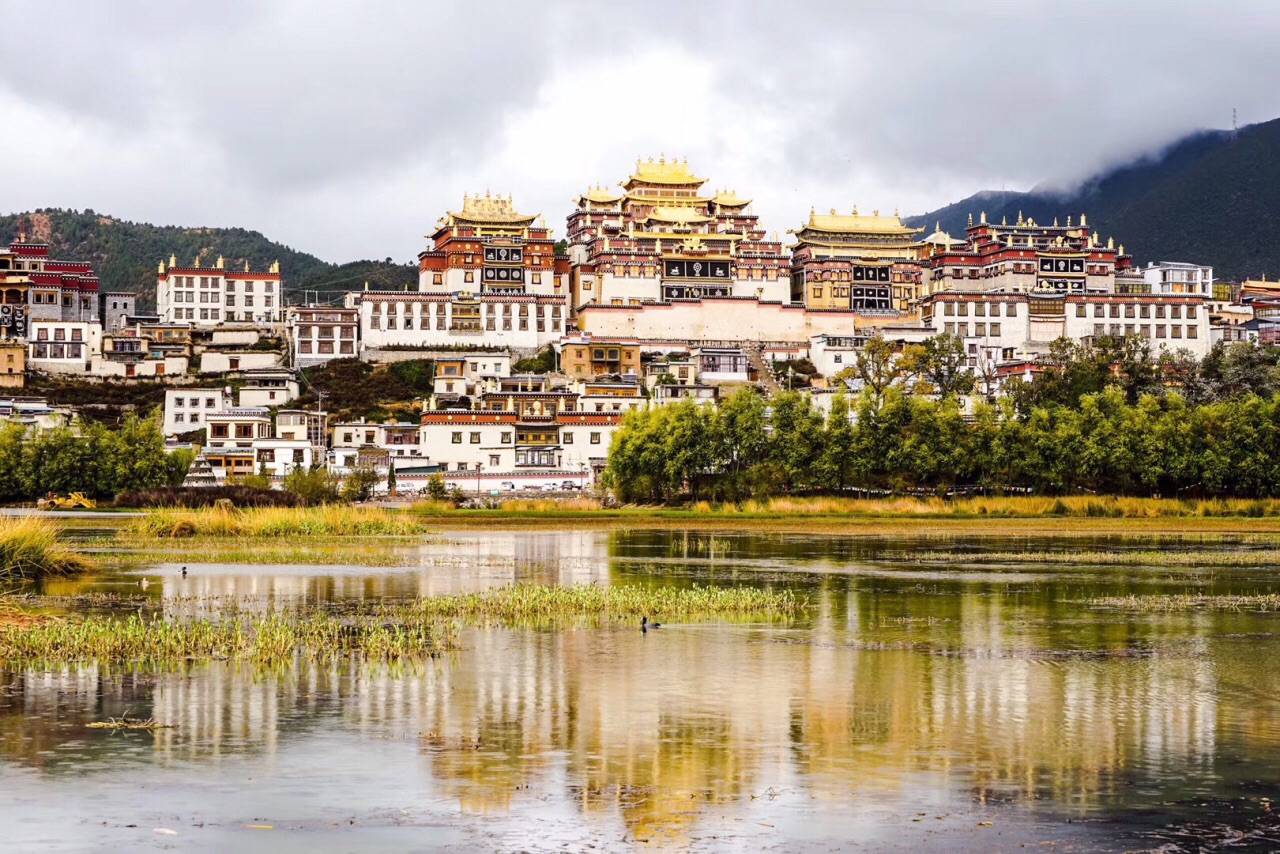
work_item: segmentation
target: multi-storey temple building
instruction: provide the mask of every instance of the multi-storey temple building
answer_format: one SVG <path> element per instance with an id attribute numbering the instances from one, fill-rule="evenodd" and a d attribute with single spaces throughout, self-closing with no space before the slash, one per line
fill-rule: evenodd
<path id="1" fill-rule="evenodd" d="M 571 300 L 575 308 L 588 304 L 624 305 L 717 297 L 746 297 L 784 303 L 790 295 L 789 262 L 781 243 L 767 238 L 751 208 L 751 200 L 725 190 L 712 194 L 701 189 L 706 180 L 693 175 L 686 162 L 662 158 L 640 162 L 619 192 L 596 187 L 579 196 L 568 220 L 569 257 L 572 265 Z"/>
<path id="2" fill-rule="evenodd" d="M 881 216 L 877 210 L 870 216 L 860 215 L 855 207 L 851 215 L 838 215 L 834 209 L 828 215 L 818 215 L 811 210 L 808 222 L 799 229 L 789 232 L 797 237 L 791 249 L 791 302 L 813 309 L 841 309 L 864 313 L 902 312 L 910 310 L 918 299 L 921 276 L 920 260 L 926 246 L 917 238 L 924 230 L 904 226 L 895 210 L 893 217 Z"/>
<path id="3" fill-rule="evenodd" d="M 207 326 L 214 326 L 224 323 L 247 323 L 265 325 L 280 323 L 283 316 L 284 298 L 278 261 L 273 263 L 267 272 L 252 272 L 246 260 L 241 271 L 228 270 L 221 256 L 212 267 L 202 267 L 198 257 L 192 265 L 179 265 L 176 258 L 171 256 L 167 265 L 163 262 L 159 263 L 157 283 L 157 312 L 162 322 Z"/>
<path id="4" fill-rule="evenodd" d="M 1086 218 L 1083 214 L 1076 225 L 1069 216 L 1064 227 L 1056 219 L 1051 227 L 1020 216 L 1015 224 L 990 224 L 983 213 L 977 225 L 970 219 L 966 241 L 938 248 L 929 261 L 923 279 L 924 295 L 950 290 L 993 291 L 1058 294 L 1104 293 L 1117 291 L 1117 275 L 1123 279 L 1131 268 L 1131 258 L 1109 238 L 1104 246 L 1097 234 L 1089 231 Z"/>
<path id="5" fill-rule="evenodd" d="M 49 244 L 29 241 L 23 230 L 7 250 L 0 250 L 0 338 L 26 339 L 30 333 L 30 323 L 35 320 L 89 323 L 98 321 L 99 299 L 99 281 L 88 263 L 51 260 Z"/>
<path id="6" fill-rule="evenodd" d="M 539 349 L 564 334 L 567 319 L 566 286 L 569 270 L 567 259 L 555 255 L 552 233 L 536 216 L 517 213 L 510 198 L 465 196 L 461 212 L 448 212 L 431 237 L 432 247 L 419 254 L 419 287 L 417 292 L 366 291 L 348 294 L 348 307 L 359 308 L 362 347 L 374 349 L 414 346 L 501 345 L 524 350 Z"/>

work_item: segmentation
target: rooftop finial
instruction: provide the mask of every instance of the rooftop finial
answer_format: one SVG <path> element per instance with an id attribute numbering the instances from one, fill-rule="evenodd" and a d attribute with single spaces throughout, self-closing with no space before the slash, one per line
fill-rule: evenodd
<path id="1" fill-rule="evenodd" d="M 972 227 L 974 223 L 973 222 L 973 218 L 972 213 L 968 213 L 968 221 L 967 223 L 969 227 Z"/>

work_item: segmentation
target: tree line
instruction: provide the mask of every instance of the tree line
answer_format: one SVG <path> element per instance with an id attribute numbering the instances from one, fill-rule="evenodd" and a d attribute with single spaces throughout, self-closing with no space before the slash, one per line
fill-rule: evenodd
<path id="1" fill-rule="evenodd" d="M 79 491 L 94 499 L 110 499 L 121 493 L 181 484 L 193 457 L 189 450 L 166 452 L 160 423 L 154 418 L 141 419 L 130 413 L 115 430 L 96 423 L 34 431 L 19 423 L 0 423 L 0 502 L 32 501 L 51 492 L 61 495 Z"/>
<path id="2" fill-rule="evenodd" d="M 1136 341 L 1090 345 L 1057 342 L 1045 367 L 1030 383 L 1011 382 L 999 398 L 980 396 L 967 411 L 958 393 L 916 395 L 899 383 L 864 384 L 858 395 L 836 394 L 825 416 L 798 392 L 767 398 L 752 389 L 742 389 L 714 408 L 688 403 L 629 413 L 614 438 L 604 482 L 623 502 L 668 502 L 680 499 L 734 500 L 797 492 L 872 490 L 1028 489 L 1041 494 L 1100 493 L 1261 497 L 1280 496 L 1280 349 L 1242 344 L 1216 347 L 1202 362 L 1177 354 L 1153 360 Z M 949 368 L 937 377 L 947 382 L 953 374 Z"/>

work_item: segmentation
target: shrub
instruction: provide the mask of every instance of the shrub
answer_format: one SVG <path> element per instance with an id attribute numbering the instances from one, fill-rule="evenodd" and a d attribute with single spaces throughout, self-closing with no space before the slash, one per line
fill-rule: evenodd
<path id="1" fill-rule="evenodd" d="M 237 484 L 217 487 L 195 488 L 167 487 L 123 493 L 115 499 L 114 506 L 122 508 L 195 508 L 211 506 L 224 499 L 237 507 L 287 507 L 298 506 L 303 503 L 301 497 L 291 492 L 271 489 L 265 489 L 243 484 Z"/>

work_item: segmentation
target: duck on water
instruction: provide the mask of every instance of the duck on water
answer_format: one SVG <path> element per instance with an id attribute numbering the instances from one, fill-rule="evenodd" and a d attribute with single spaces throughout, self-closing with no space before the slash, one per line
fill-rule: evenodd
<path id="1" fill-rule="evenodd" d="M 642 632 L 646 632 L 650 629 L 657 629 L 661 627 L 661 623 L 655 622 L 650 622 L 646 616 L 643 616 L 641 626 Z"/>

